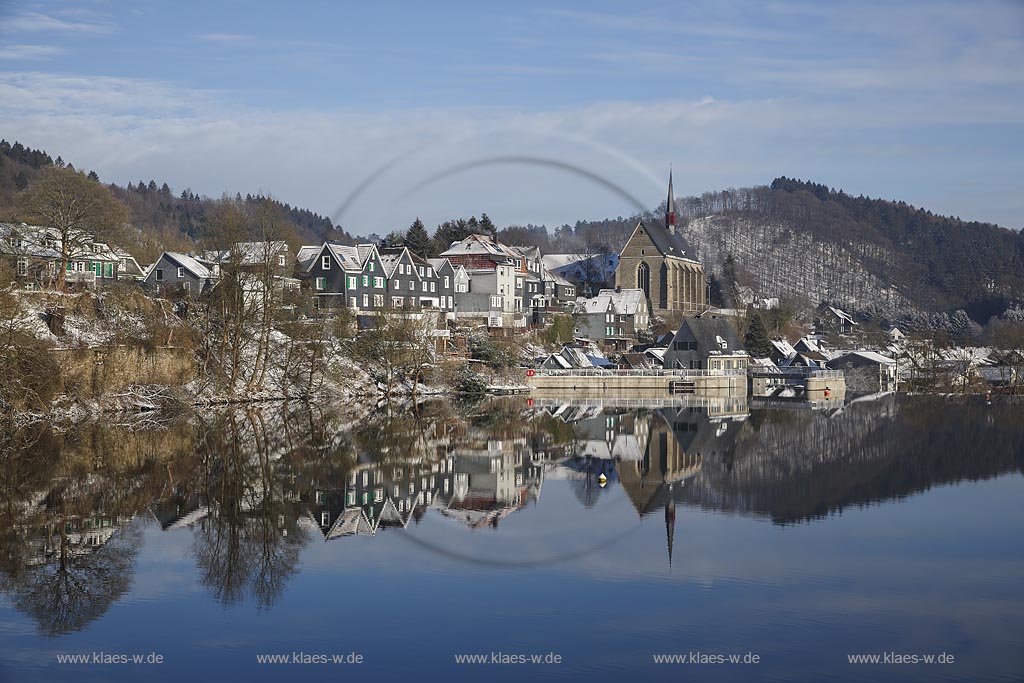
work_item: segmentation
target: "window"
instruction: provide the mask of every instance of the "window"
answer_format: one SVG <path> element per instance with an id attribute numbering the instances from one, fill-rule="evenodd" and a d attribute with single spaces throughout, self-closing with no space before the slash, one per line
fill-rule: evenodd
<path id="1" fill-rule="evenodd" d="M 445 276 L 443 282 L 443 287 L 446 289 L 450 287 L 450 278 L 449 276 Z"/>
<path id="2" fill-rule="evenodd" d="M 104 266 L 104 276 L 108 278 L 114 278 L 114 263 L 106 263 Z"/>
<path id="3" fill-rule="evenodd" d="M 354 506 L 356 501 L 356 496 L 355 492 L 348 492 L 346 495 L 346 505 L 350 506 Z"/>
<path id="4" fill-rule="evenodd" d="M 366 288 L 369 284 L 369 276 L 363 274 L 362 279 L 362 286 Z"/>
<path id="5" fill-rule="evenodd" d="M 190 286 L 191 282 L 186 281 L 182 283 L 182 285 L 183 291 L 187 293 L 190 292 Z"/>
<path id="6" fill-rule="evenodd" d="M 331 259 L 329 255 L 324 255 L 321 259 L 321 269 L 325 270 L 329 270 L 331 265 Z"/>
<path id="7" fill-rule="evenodd" d="M 374 305 L 376 308 L 380 308 L 384 306 L 384 299 L 383 295 L 375 294 L 374 297 Z"/>
<path id="8" fill-rule="evenodd" d="M 418 269 L 418 270 L 420 277 L 424 277 L 425 276 L 425 272 L 423 267 L 421 265 Z"/>
<path id="9" fill-rule="evenodd" d="M 362 296 L 362 307 L 365 309 L 369 307 L 369 300 L 368 295 L 364 293 Z"/>
<path id="10" fill-rule="evenodd" d="M 358 281 L 356 276 L 347 276 L 347 287 L 350 291 L 356 289 L 358 285 Z"/>
<path id="11" fill-rule="evenodd" d="M 433 277 L 434 275 L 433 269 L 431 267 L 427 267 L 427 276 L 429 277 Z"/>
<path id="12" fill-rule="evenodd" d="M 283 267 L 286 265 L 286 261 L 285 256 L 286 255 L 280 254 L 278 256 L 278 266 Z"/>
<path id="13" fill-rule="evenodd" d="M 422 290 L 423 292 L 427 292 L 428 288 L 428 284 L 427 281 L 423 281 L 422 284 Z"/>
<path id="14" fill-rule="evenodd" d="M 401 308 L 403 305 L 403 297 L 392 297 L 392 307 L 397 308 Z"/>
<path id="15" fill-rule="evenodd" d="M 181 279 L 185 277 L 185 269 L 182 267 L 178 267 L 177 272 L 177 276 L 180 280 Z"/>
<path id="16" fill-rule="evenodd" d="M 27 259 L 22 259 L 17 260 L 17 275 L 22 277 L 27 276 L 28 272 L 28 264 Z"/>
<path id="17" fill-rule="evenodd" d="M 325 277 L 316 277 L 315 280 L 315 289 L 319 291 L 326 290 L 326 286 L 327 280 Z"/>
<path id="18" fill-rule="evenodd" d="M 367 268 L 369 272 L 374 272 L 375 270 L 375 263 L 371 261 L 367 264 Z"/>
<path id="19" fill-rule="evenodd" d="M 385 284 L 384 283 L 384 278 L 380 277 L 374 277 L 373 284 L 374 288 L 379 289 L 384 288 Z"/>
<path id="20" fill-rule="evenodd" d="M 432 293 L 436 291 L 436 283 L 432 281 L 430 283 L 430 290 Z"/>
<path id="21" fill-rule="evenodd" d="M 415 290 L 415 281 L 410 280 L 409 282 L 408 280 L 408 288 L 411 290 Z"/>
<path id="22" fill-rule="evenodd" d="M 357 306 L 357 301 L 356 297 L 353 296 L 348 298 L 349 306 L 351 308 L 355 309 Z"/>
<path id="23" fill-rule="evenodd" d="M 155 274 L 155 281 L 160 282 L 164 280 L 164 273 L 163 269 L 156 269 Z"/>

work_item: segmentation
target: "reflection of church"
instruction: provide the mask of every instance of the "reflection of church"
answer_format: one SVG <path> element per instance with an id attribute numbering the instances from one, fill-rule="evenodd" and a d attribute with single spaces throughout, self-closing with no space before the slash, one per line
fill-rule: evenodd
<path id="1" fill-rule="evenodd" d="M 640 220 L 621 252 L 615 274 L 616 287 L 641 289 L 645 292 L 654 313 L 663 317 L 674 314 L 691 315 L 703 311 L 707 305 L 706 278 L 704 268 L 677 227 L 675 205 L 670 172 L 665 219 L 664 224 Z"/>

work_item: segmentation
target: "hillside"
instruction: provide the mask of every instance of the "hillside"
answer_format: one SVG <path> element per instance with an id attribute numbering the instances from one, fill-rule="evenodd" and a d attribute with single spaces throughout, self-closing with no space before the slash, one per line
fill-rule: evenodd
<path id="1" fill-rule="evenodd" d="M 115 196 L 129 207 L 132 225 L 136 228 L 127 247 L 144 263 L 155 259 L 163 249 L 192 251 L 211 234 L 210 217 L 218 199 L 197 195 L 187 188 L 176 194 L 165 182 L 159 186 L 155 180 L 143 181 L 123 187 L 113 184 L 108 185 Z M 49 153 L 2 140 L 0 144 L 0 220 L 14 220 L 18 219 L 17 194 L 31 183 L 42 168 L 51 165 L 66 165 L 62 157 L 53 158 Z M 309 210 L 271 199 L 289 223 L 296 243 L 318 243 L 328 238 L 354 245 L 358 240 L 325 217 Z M 253 205 L 265 198 L 257 195 L 236 195 L 233 199 Z M 92 178 L 100 180 L 94 171 L 89 173 Z"/>
<path id="2" fill-rule="evenodd" d="M 676 200 L 682 231 L 707 268 L 721 283 L 729 254 L 735 260 L 735 281 L 758 296 L 801 299 L 812 305 L 825 301 L 875 319 L 903 320 L 921 313 L 949 313 L 962 308 L 980 323 L 1024 299 L 1024 234 L 993 225 L 940 216 L 905 203 L 854 196 L 821 185 L 782 177 L 767 186 L 729 190 Z M 580 242 L 608 242 L 612 249 L 620 248 L 636 223 L 636 218 L 577 223 L 572 233 Z M 664 211 L 664 204 L 650 218 Z"/>
<path id="3" fill-rule="evenodd" d="M 731 291 L 734 285 L 756 297 L 780 297 L 813 306 L 825 301 L 878 321 L 908 321 L 926 314 L 949 314 L 962 308 L 979 324 L 1024 301 L 1024 234 L 996 226 L 938 215 L 902 202 L 854 196 L 826 185 L 780 177 L 767 186 L 735 189 L 676 199 L 676 207 L 683 233 L 706 266 L 717 291 Z M 211 215 L 219 200 L 197 195 L 187 188 L 176 194 L 169 186 L 152 180 L 109 187 L 130 209 L 135 233 L 128 247 L 144 262 L 154 259 L 161 249 L 193 250 L 211 235 Z M 542 226 L 508 226 L 498 231 L 485 214 L 478 225 L 477 219 L 446 221 L 434 236 L 433 252 L 470 231 L 495 232 L 506 243 L 538 246 L 545 252 L 618 252 L 635 226 L 637 216 L 582 222 L 549 230 Z M 0 221 L 17 218 L 16 197 L 45 166 L 65 162 L 43 151 L 0 140 Z M 296 244 L 333 239 L 354 245 L 359 239 L 317 213 L 271 199 L 289 221 Z M 263 197 L 238 195 L 232 199 L 254 205 Z M 664 205 L 645 215 L 645 220 L 661 220 Z M 730 255 L 735 268 L 725 267 Z M 417 237 L 430 245 L 425 233 Z"/>

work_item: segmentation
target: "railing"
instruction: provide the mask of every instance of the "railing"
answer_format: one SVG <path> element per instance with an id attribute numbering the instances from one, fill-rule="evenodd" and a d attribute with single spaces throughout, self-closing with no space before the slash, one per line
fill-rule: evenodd
<path id="1" fill-rule="evenodd" d="M 744 369 L 615 369 L 589 368 L 565 369 L 533 369 L 534 376 L 587 377 L 655 377 L 678 378 L 711 377 L 725 377 L 755 375 L 771 378 L 783 379 L 795 377 L 806 377 L 822 379 L 843 379 L 844 375 L 842 370 L 810 368 L 803 367 L 793 368 L 778 368 L 778 373 L 774 370 L 763 370 L 756 366 L 749 366 Z"/>
<path id="2" fill-rule="evenodd" d="M 684 408 L 707 408 L 728 413 L 747 413 L 747 398 L 701 397 L 687 395 L 685 396 L 669 396 L 654 398 L 590 397 L 529 398 L 531 406 L 539 408 L 580 407 L 627 408 L 644 408 L 657 409 L 669 407 Z"/>
<path id="3" fill-rule="evenodd" d="M 844 378 L 843 370 L 813 368 L 807 367 L 783 367 L 768 369 L 758 366 L 748 366 L 747 371 L 749 375 L 764 378 L 774 378 L 784 379 L 788 377 L 805 377 L 825 379 L 840 379 Z"/>
<path id="4" fill-rule="evenodd" d="M 746 376 L 746 369 L 722 369 L 718 370 L 696 369 L 615 369 L 583 368 L 581 369 L 534 369 L 534 376 L 589 377 L 655 377 L 678 378 L 705 377 Z"/>

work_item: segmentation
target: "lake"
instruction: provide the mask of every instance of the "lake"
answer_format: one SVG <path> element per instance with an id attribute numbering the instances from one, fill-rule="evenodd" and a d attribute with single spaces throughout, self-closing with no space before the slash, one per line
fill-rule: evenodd
<path id="1" fill-rule="evenodd" d="M 888 395 L 822 405 L 681 400 L 672 405 L 548 402 L 519 397 L 472 403 L 436 401 L 352 419 L 332 406 L 285 405 L 53 429 L 41 426 L 10 435 L 0 473 L 0 681 L 269 680 L 356 676 L 387 680 L 604 680 L 951 681 L 1018 681 L 1024 678 L 1024 426 L 1020 404 L 937 397 Z"/>

